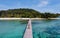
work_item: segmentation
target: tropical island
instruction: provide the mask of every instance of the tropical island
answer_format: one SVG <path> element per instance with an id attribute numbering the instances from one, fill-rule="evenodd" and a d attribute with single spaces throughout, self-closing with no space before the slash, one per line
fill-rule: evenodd
<path id="1" fill-rule="evenodd" d="M 33 9 L 23 8 L 19 8 L 21 9 L 14 9 L 2 10 L 0 12 L 0 18 L 14 18 L 12 17 L 19 18 L 55 18 L 59 16 L 60 16 L 60 14 L 56 13 L 57 14 L 47 12 L 43 13 L 40 12 Z"/>

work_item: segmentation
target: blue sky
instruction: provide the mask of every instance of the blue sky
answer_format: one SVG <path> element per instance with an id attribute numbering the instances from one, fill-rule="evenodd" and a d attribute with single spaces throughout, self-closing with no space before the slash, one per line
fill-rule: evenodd
<path id="1" fill-rule="evenodd" d="M 60 0 L 0 0 L 0 10 L 12 9 L 17 8 L 29 8 L 34 9 L 41 12 L 46 12 L 57 13 L 57 12 L 60 13 Z"/>

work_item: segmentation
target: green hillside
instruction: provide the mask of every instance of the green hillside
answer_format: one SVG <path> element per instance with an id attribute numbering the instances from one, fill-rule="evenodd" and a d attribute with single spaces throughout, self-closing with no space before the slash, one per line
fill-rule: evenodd
<path id="1" fill-rule="evenodd" d="M 10 17 L 11 19 L 11 17 L 22 18 L 51 18 L 58 17 L 60 15 L 58 14 L 49 13 L 45 12 L 47 13 L 42 13 L 37 11 L 33 9 L 29 9 L 22 8 L 18 9 L 15 9 L 3 10 L 0 11 L 0 17 L 4 17 L 2 18 L 8 17 L 6 18 Z"/>

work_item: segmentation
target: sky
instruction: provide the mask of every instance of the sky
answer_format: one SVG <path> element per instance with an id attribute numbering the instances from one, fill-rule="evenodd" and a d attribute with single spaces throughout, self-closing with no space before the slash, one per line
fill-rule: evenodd
<path id="1" fill-rule="evenodd" d="M 60 13 L 60 0 L 0 0 L 0 10 L 15 9 L 16 8 L 25 8 L 34 9 L 40 12 L 47 12 L 56 13 Z"/>

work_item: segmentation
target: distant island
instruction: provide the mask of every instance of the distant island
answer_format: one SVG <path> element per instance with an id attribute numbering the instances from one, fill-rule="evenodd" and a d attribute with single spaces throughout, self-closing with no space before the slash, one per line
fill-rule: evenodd
<path id="1" fill-rule="evenodd" d="M 60 16 L 60 14 L 56 13 L 57 14 L 47 12 L 43 13 L 40 12 L 33 9 L 21 8 L 19 9 L 15 9 L 3 10 L 0 11 L 0 18 L 14 18 L 12 17 L 19 18 L 55 18 L 59 16 Z"/>

